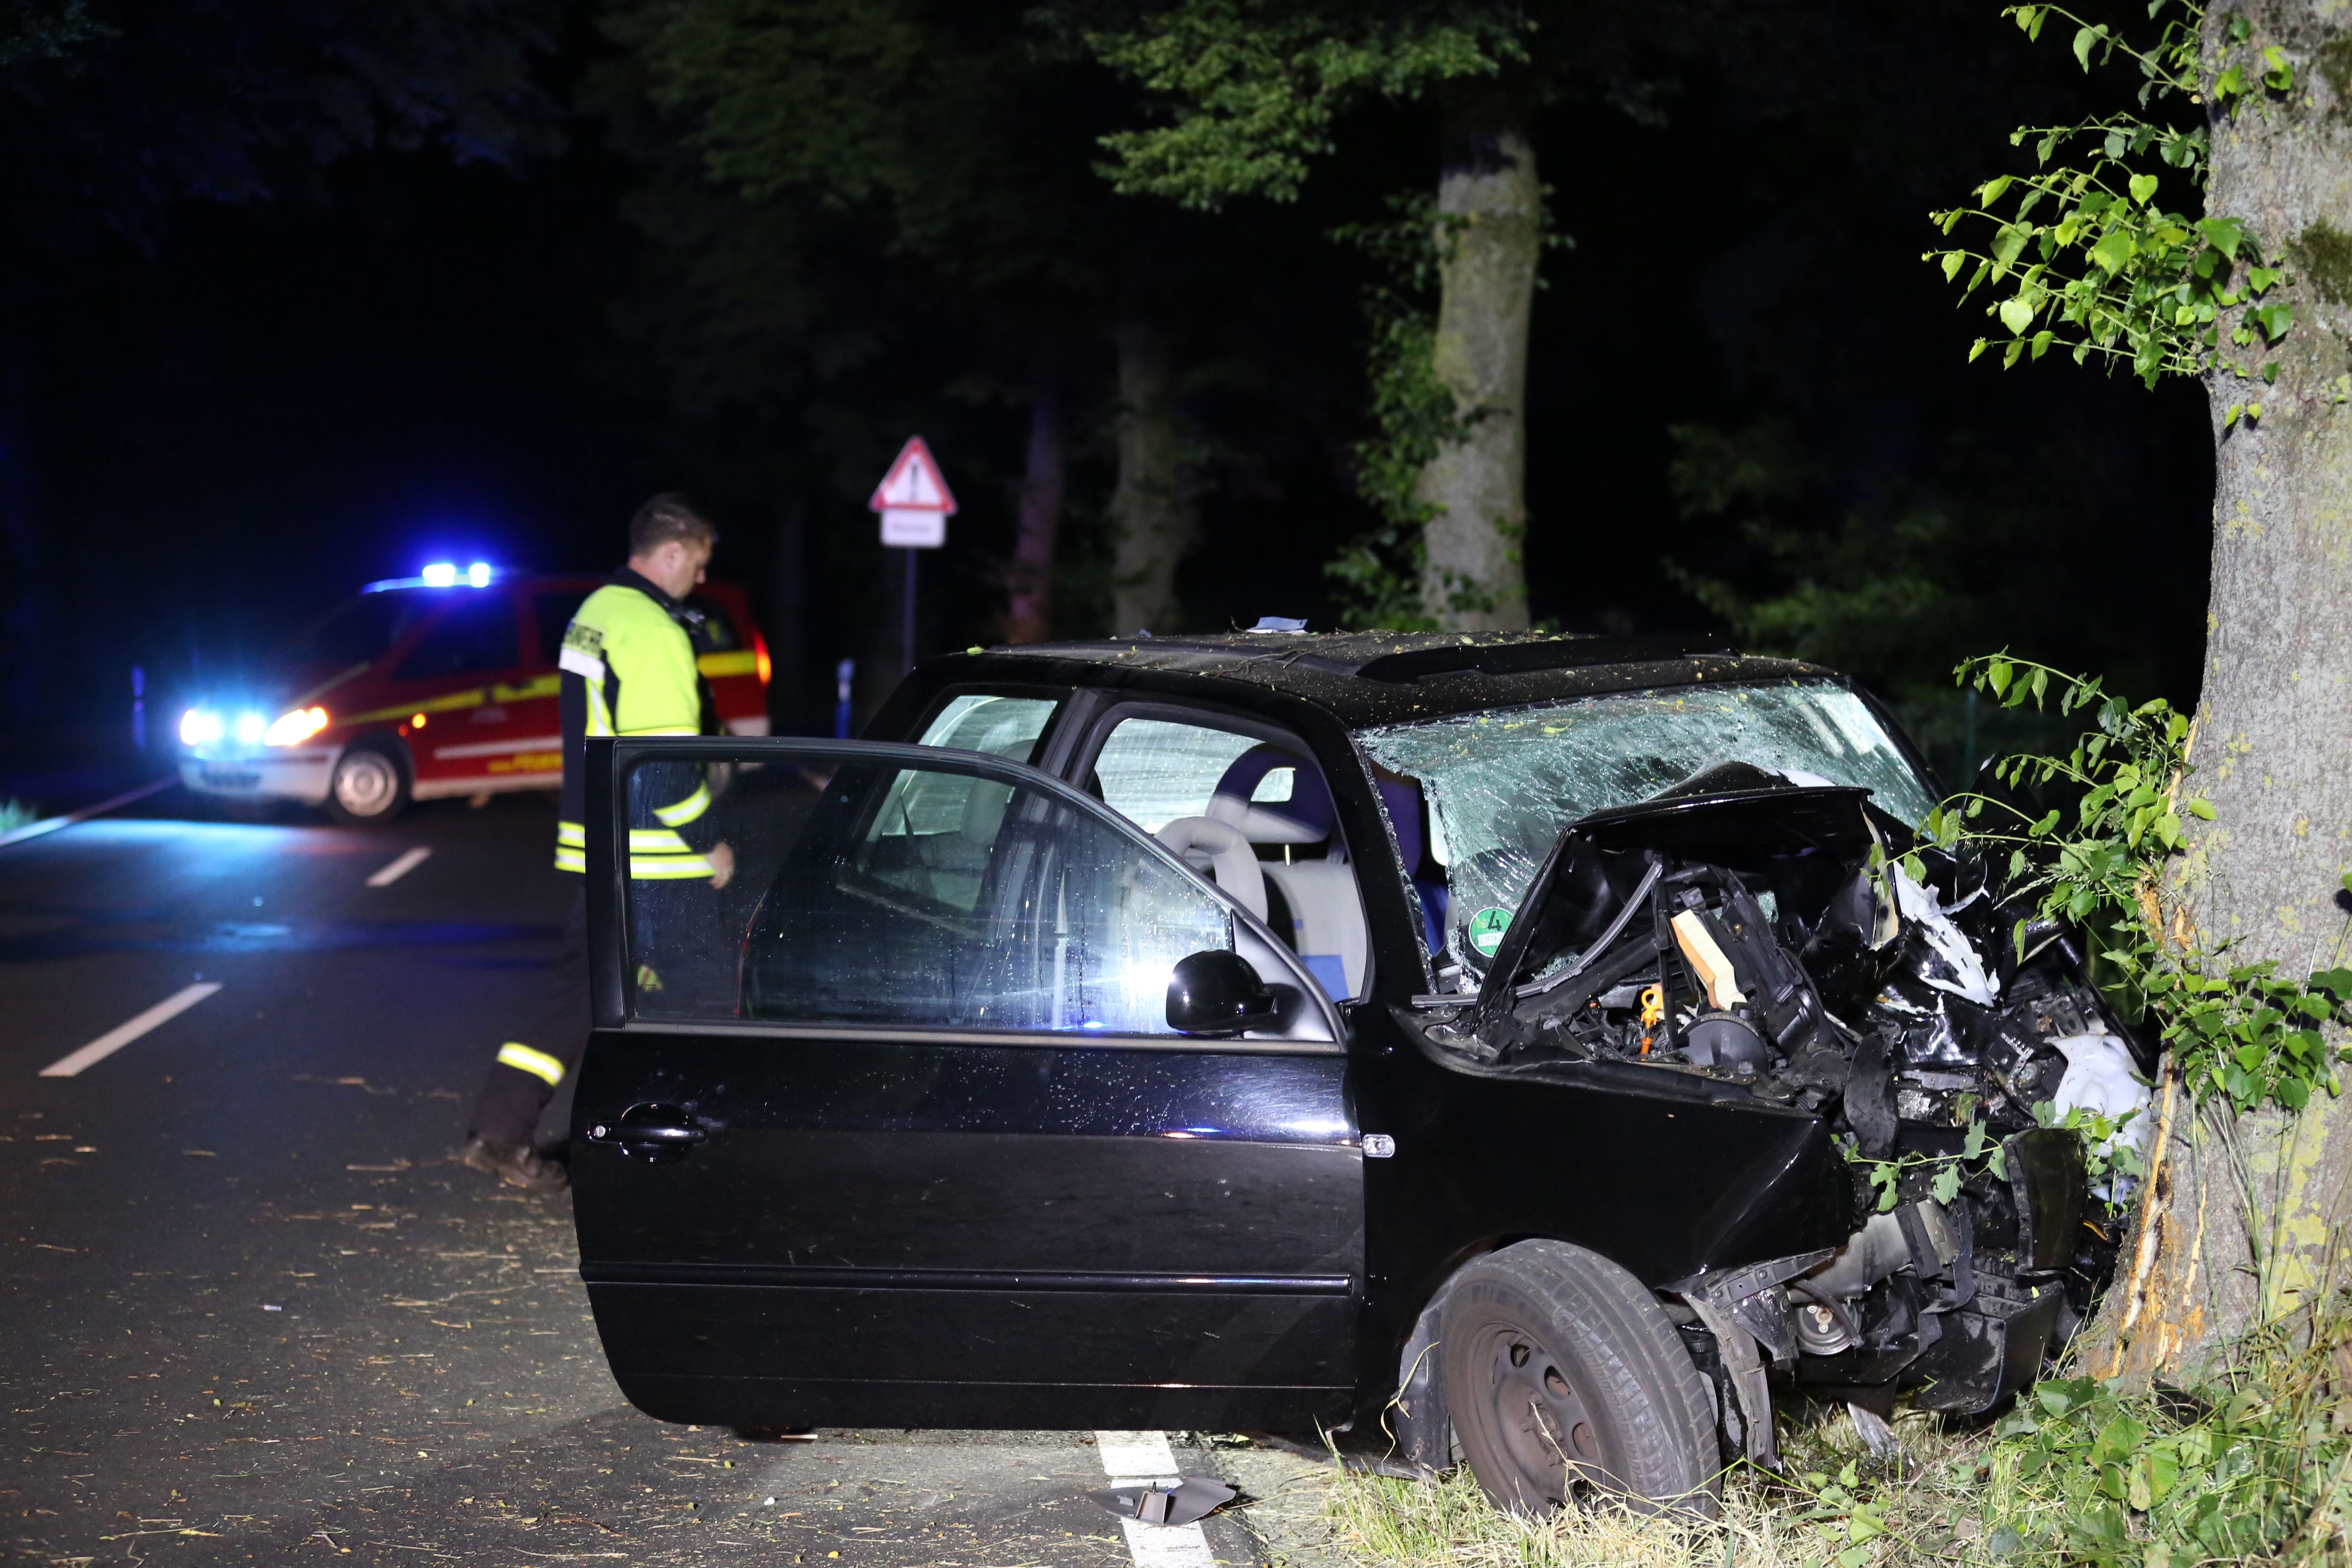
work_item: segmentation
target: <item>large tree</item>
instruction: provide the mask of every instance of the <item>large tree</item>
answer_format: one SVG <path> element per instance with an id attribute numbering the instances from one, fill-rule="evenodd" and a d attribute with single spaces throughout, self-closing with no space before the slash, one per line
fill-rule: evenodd
<path id="1" fill-rule="evenodd" d="M 2212 143 L 2208 213 L 2245 222 L 2286 275 L 2241 312 L 2264 312 L 2236 356 L 2257 367 L 2251 380 L 2224 360 L 2204 370 L 2212 416 L 2216 474 L 2208 648 L 2190 764 L 2216 815 L 2192 836 L 2176 890 L 2182 938 L 2304 973 L 2341 962 L 2347 928 L 2340 903 L 2352 863 L 2352 403 L 2346 395 L 2352 346 L 2352 16 L 2308 0 L 2250 0 L 2204 16 L 2199 58 Z M 2124 1289 L 2109 1319 L 2120 1333 L 2115 1365 L 2146 1374 L 2179 1372 L 2254 1323 L 2293 1317 L 2344 1281 L 2338 1231 L 2352 1211 L 2352 1098 L 2319 1097 L 2299 1112 L 2270 1109 L 2232 1120 L 2215 1105 L 2195 1115 L 2168 1081 L 2165 1145 Z M 2231 71 L 2254 91 L 2215 90 Z"/>
<path id="2" fill-rule="evenodd" d="M 1986 249 L 1947 252 L 1947 273 L 1991 289 L 1995 346 L 2013 363 L 2061 345 L 2124 363 L 2151 381 L 2168 371 L 2200 376 L 2210 398 L 2215 474 L 2208 644 L 2195 726 L 2165 803 L 2210 802 L 2210 821 L 2189 813 L 2179 851 L 2139 886 L 2144 949 L 2207 988 L 2158 1009 L 2177 1026 L 2157 1107 L 2151 1178 L 2088 1359 L 2093 1370 L 2140 1377 L 2192 1375 L 2250 1327 L 2300 1321 L 2344 1280 L 2338 1232 L 2352 1208 L 2352 1096 L 2309 1091 L 2334 1071 L 2269 1002 L 2309 996 L 2299 979 L 2343 962 L 2352 837 L 2352 19 L 2312 0 L 2252 0 L 2178 21 L 2163 44 L 2142 47 L 2051 6 L 2023 7 L 2021 26 L 2064 28 L 2084 68 L 2136 61 L 2154 93 L 2190 106 L 2184 119 L 2147 121 L 2129 112 L 2034 135 L 2033 170 L 1991 182 L 1947 227 L 1975 215 L 1996 224 Z M 2184 183 L 2201 187 L 2201 212 L 2169 208 Z M 2322 998 L 2310 1016 L 2342 1016 Z"/>
<path id="3" fill-rule="evenodd" d="M 1528 348 L 1546 219 L 1534 121 L 1542 104 L 1578 86 L 1626 100 L 1641 96 L 1625 66 L 1635 29 L 1670 34 L 1692 7 L 1620 9 L 1499 0 L 1415 0 L 1370 7 L 1326 0 L 1185 0 L 1087 35 L 1100 57 L 1154 93 L 1163 121 L 1106 137 L 1116 186 L 1212 209 L 1242 196 L 1295 200 L 1313 160 L 1335 152 L 1340 117 L 1363 101 L 1424 102 L 1432 115 L 1433 187 L 1402 204 L 1407 243 L 1378 246 L 1406 272 L 1433 275 L 1438 297 L 1433 319 L 1419 323 L 1388 310 L 1375 330 L 1375 404 L 1383 431 L 1364 454 L 1361 488 L 1390 516 L 1381 548 L 1358 547 L 1342 574 L 1357 584 L 1363 614 L 1465 630 L 1523 628 L 1528 620 L 1525 564 Z M 1389 585 L 1380 579 L 1400 568 L 1412 581 Z M 1403 289 L 1377 292 L 1392 308 Z"/>

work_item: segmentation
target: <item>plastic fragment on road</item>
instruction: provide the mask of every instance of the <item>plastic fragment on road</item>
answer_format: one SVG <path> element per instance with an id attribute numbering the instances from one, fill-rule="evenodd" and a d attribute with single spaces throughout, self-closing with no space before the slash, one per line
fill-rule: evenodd
<path id="1" fill-rule="evenodd" d="M 1234 1489 L 1214 1480 L 1197 1477 L 1184 1477 L 1172 1486 L 1153 1483 L 1095 1489 L 1087 1494 L 1117 1518 L 1154 1525 L 1179 1526 L 1197 1521 L 1233 1500 L 1237 1494 Z"/>

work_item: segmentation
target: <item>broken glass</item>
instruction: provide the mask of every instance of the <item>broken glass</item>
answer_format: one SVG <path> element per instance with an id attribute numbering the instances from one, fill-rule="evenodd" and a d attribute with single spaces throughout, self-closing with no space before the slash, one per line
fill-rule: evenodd
<path id="1" fill-rule="evenodd" d="M 1836 683 L 1817 680 L 1616 693 L 1536 707 L 1464 714 L 1364 731 L 1356 737 L 1378 766 L 1418 784 L 1429 805 L 1430 850 L 1448 871 L 1446 947 L 1453 960 L 1481 975 L 1542 861 L 1568 825 L 1591 813 L 1640 802 L 1704 769 L 1727 762 L 1749 763 L 1801 784 L 1857 785 L 1872 790 L 1874 804 L 1907 823 L 1919 822 L 1935 805 L 1927 788 L 1862 699 Z"/>

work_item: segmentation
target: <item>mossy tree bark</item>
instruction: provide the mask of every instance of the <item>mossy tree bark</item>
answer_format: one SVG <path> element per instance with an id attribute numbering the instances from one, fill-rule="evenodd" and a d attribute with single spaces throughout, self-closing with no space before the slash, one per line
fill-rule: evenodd
<path id="1" fill-rule="evenodd" d="M 2214 804 L 2166 895 L 2169 929 L 2237 963 L 2273 958 L 2291 976 L 2341 961 L 2347 923 L 2335 899 L 2352 863 L 2352 405 L 2340 401 L 2352 354 L 2352 13 L 2311 0 L 2242 0 L 2207 11 L 2203 79 L 2221 69 L 2226 17 L 2242 12 L 2253 32 L 2229 58 L 2252 61 L 2265 47 L 2282 47 L 2296 69 L 2291 93 L 2253 95 L 2214 121 L 2210 213 L 2243 218 L 2269 253 L 2287 255 L 2294 327 L 2276 347 L 2222 345 L 2222 357 L 2252 373 L 2275 360 L 2275 384 L 2222 368 L 2208 375 L 2217 467 L 2208 651 L 2191 758 L 2195 787 Z M 2303 1114 L 2194 1112 L 2176 1082 L 2159 1096 L 2159 1149 L 2147 1199 L 2085 1362 L 2091 1371 L 2141 1379 L 2190 1377 L 2235 1335 L 2264 1322 L 2290 1321 L 2341 1282 L 2337 1232 L 2352 1211 L 2352 1096 L 2317 1099 Z M 2229 423 L 2231 407 L 2261 407 Z"/>
<path id="2" fill-rule="evenodd" d="M 1110 509 L 1115 533 L 1113 636 L 1129 636 L 1141 628 L 1161 633 L 1182 629 L 1175 580 L 1178 568 L 1194 542 L 1198 521 L 1184 476 L 1184 434 L 1176 405 L 1172 359 L 1166 337 L 1146 322 L 1129 321 L 1116 331 L 1118 392 L 1116 434 L 1118 473 Z"/>
<path id="3" fill-rule="evenodd" d="M 1448 118 L 1437 205 L 1446 248 L 1433 367 L 1468 426 L 1459 440 L 1445 442 L 1421 473 L 1415 497 L 1433 510 L 1424 529 L 1423 605 L 1444 628 L 1460 630 L 1518 629 L 1529 621 L 1522 550 L 1525 531 L 1525 400 L 1531 310 L 1541 244 L 1541 193 L 1534 149 L 1514 115 L 1492 95 L 1480 94 L 1454 106 Z"/>

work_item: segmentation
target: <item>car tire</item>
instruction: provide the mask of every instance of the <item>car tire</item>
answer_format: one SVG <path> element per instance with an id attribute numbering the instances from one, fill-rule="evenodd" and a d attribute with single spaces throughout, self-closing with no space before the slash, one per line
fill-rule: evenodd
<path id="1" fill-rule="evenodd" d="M 1531 1516 L 1549 1513 L 1585 1495 L 1609 1495 L 1645 1513 L 1678 1509 L 1713 1518 L 1719 1500 L 1719 1453 L 1708 1386 L 1654 1296 L 1630 1273 L 1591 1250 L 1551 1240 L 1530 1240 L 1489 1254 L 1465 1267 L 1447 1290 L 1442 1316 L 1442 1379 L 1455 1437 L 1474 1474 L 1496 1506 Z"/>
<path id="2" fill-rule="evenodd" d="M 398 816 L 411 797 L 406 757 L 394 746 L 363 741 L 346 747 L 332 766 L 324 807 L 330 817 L 341 824 L 365 826 L 385 824 Z"/>

